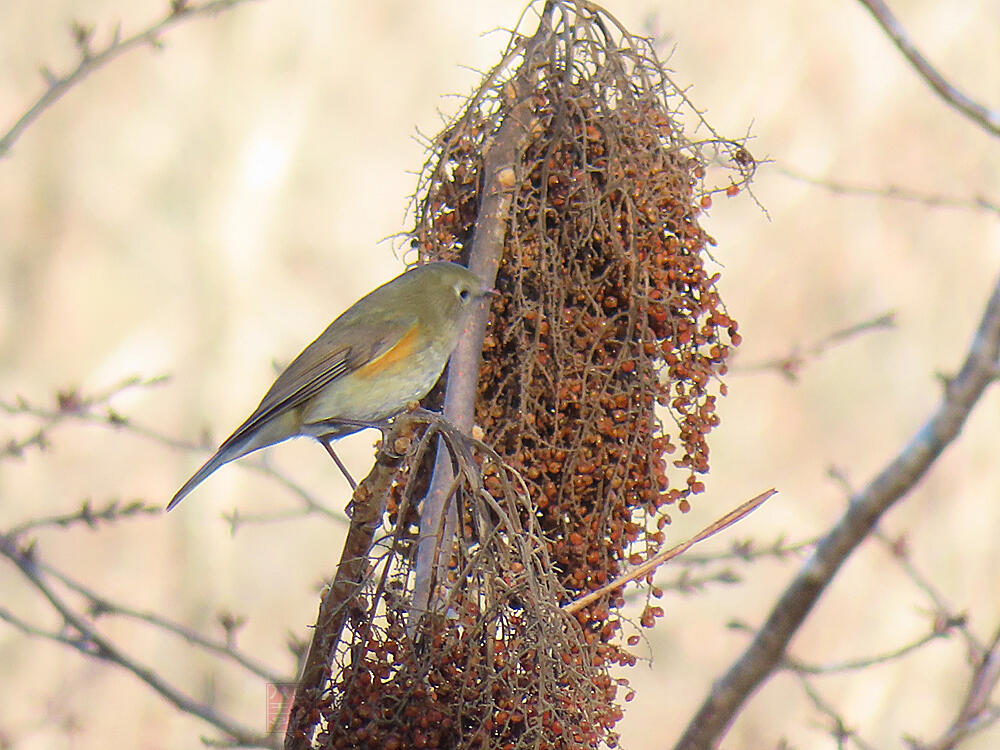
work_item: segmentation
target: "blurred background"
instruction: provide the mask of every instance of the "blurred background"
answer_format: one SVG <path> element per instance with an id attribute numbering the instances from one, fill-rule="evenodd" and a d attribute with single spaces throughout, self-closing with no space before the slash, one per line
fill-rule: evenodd
<path id="1" fill-rule="evenodd" d="M 0 401 L 53 408 L 57 392 L 102 393 L 129 377 L 171 376 L 164 384 L 122 391 L 110 404 L 137 425 L 191 444 L 220 441 L 254 408 L 276 372 L 353 300 L 401 271 L 407 202 L 426 154 L 416 134 L 434 135 L 502 49 L 524 6 L 520 0 L 349 3 L 259 0 L 210 18 L 190 19 L 162 36 L 162 50 L 142 46 L 90 76 L 42 115 L 0 164 Z M 705 550 L 725 550 L 736 539 L 803 541 L 823 532 L 845 507 L 844 489 L 827 475 L 832 466 L 860 487 L 904 445 L 937 404 L 943 375 L 956 370 L 1000 266 L 1000 216 L 974 205 L 977 196 L 1000 203 L 1000 151 L 995 140 L 943 104 L 918 77 L 858 3 L 607 1 L 606 7 L 633 32 L 656 37 L 675 79 L 721 134 L 747 142 L 761 166 L 750 197 L 717 198 L 707 218 L 725 302 L 744 335 L 720 410 L 707 492 L 669 530 L 678 542 L 740 502 L 772 486 L 781 494 Z M 280 672 L 292 672 L 287 638 L 307 636 L 318 606 L 318 588 L 335 566 L 346 522 L 316 516 L 242 525 L 234 535 L 222 514 L 282 514 L 302 507 L 286 487 L 253 469 L 235 463 L 221 470 L 170 515 L 34 534 L 40 556 L 113 598 L 220 636 L 219 611 L 246 618 L 238 644 Z M 182 747 L 213 731 L 168 705 L 132 675 L 0 623 L 0 746 L 22 748 Z M 985 640 L 1000 615 L 1000 472 L 995 461 L 1000 399 L 994 388 L 922 485 L 885 520 L 885 533 L 902 538 L 913 561 Z M 793 558 L 733 566 L 744 582 L 664 598 L 667 614 L 638 651 L 650 659 L 625 673 L 638 692 L 620 726 L 625 746 L 637 750 L 672 744 L 714 680 L 748 641 L 729 621 L 758 625 L 798 566 Z M 0 528 L 117 499 L 163 504 L 208 454 L 103 426 L 68 422 L 48 431 L 49 445 L 0 462 Z M 817 678 L 816 686 L 854 729 L 875 746 L 898 747 L 903 736 L 936 737 L 955 716 L 969 672 L 957 637 L 876 668 Z M 891 651 L 927 632 L 929 603 L 882 547 L 870 542 L 853 557 L 792 645 L 793 655 L 819 665 Z M 104 46 L 119 23 L 126 37 L 166 14 L 166 1 L 38 0 L 0 4 L 0 131 L 5 131 L 45 89 L 40 68 L 66 73 L 77 61 L 69 24 L 94 25 L 94 49 Z M 994 0 L 895 0 L 893 10 L 933 65 L 975 99 L 1000 108 L 1000 8 Z M 186 643 L 139 624 L 98 621 L 136 660 L 248 725 L 265 728 L 263 682 L 195 654 Z M 729 733 L 729 748 L 829 746 L 828 727 L 793 677 L 778 673 L 754 699 Z M 297 440 L 270 450 L 266 460 L 338 512 L 350 498 L 347 484 L 317 444 Z M 891 311 L 897 327 L 855 337 L 806 362 L 796 382 L 754 366 L 808 347 L 832 332 Z M 0 567 L 2 607 L 46 628 L 60 623 L 6 560 Z M 787 173 L 848 185 L 948 196 L 965 205 L 941 206 L 868 195 L 840 194 Z M 372 462 L 373 435 L 346 440 L 341 454 L 360 477 Z M 35 416 L 3 414 L 0 441 L 24 439 L 42 424 Z M 1000 727 L 964 744 L 964 748 L 1000 746 Z"/>

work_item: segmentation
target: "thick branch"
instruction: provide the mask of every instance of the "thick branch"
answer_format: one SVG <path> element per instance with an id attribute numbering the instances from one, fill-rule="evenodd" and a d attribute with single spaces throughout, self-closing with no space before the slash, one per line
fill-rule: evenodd
<path id="1" fill-rule="evenodd" d="M 882 515 L 917 484 L 941 453 L 958 435 L 967 418 L 987 387 L 996 379 L 1000 349 L 1000 282 L 998 278 L 961 371 L 947 386 L 941 403 L 936 411 L 892 462 L 887 466 L 859 493 L 853 497 L 845 514 L 819 543 L 815 551 L 783 594 L 749 646 L 723 677 L 718 680 L 674 750 L 705 750 L 716 746 L 746 700 L 770 675 L 781 662 L 789 642 L 846 559 L 867 538 Z"/>
<path id="2" fill-rule="evenodd" d="M 403 458 L 386 452 L 392 445 L 392 437 L 400 432 L 398 423 L 379 453 L 375 467 L 359 486 L 354 495 L 352 519 L 334 581 L 326 591 L 322 599 L 313 637 L 300 681 L 297 686 L 285 740 L 286 750 L 305 750 L 311 747 L 314 722 L 311 714 L 321 699 L 351 603 L 365 580 L 375 531 L 381 522 L 391 484 Z"/>
<path id="3" fill-rule="evenodd" d="M 513 105 L 484 154 L 482 194 L 467 266 L 491 287 L 495 281 L 504 249 L 510 208 L 517 177 L 516 168 L 531 132 L 532 103 L 530 97 L 534 67 L 532 63 L 535 51 L 551 34 L 551 10 L 547 5 L 535 34 L 526 44 L 523 63 L 512 83 Z M 430 487 L 422 506 L 411 623 L 411 632 L 418 618 L 428 609 L 438 550 L 449 545 L 449 535 L 443 520 L 453 476 L 446 452 L 439 449 Z M 443 415 L 460 433 L 469 434 L 472 428 L 481 354 L 488 314 L 488 303 L 484 303 L 469 318 L 466 328 L 449 362 Z"/>

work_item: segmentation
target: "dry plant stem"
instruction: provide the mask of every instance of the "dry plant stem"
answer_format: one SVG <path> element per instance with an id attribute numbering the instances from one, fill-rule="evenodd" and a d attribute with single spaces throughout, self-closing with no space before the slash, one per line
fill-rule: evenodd
<path id="1" fill-rule="evenodd" d="M 632 581 L 642 578 L 652 573 L 657 567 L 681 554 L 694 545 L 722 531 L 743 518 L 756 509 L 777 492 L 771 489 L 753 498 L 714 522 L 690 539 L 670 549 L 659 553 L 617 579 L 565 605 L 562 609 L 569 613 L 574 613 L 605 595 Z"/>
<path id="2" fill-rule="evenodd" d="M 926 59 L 909 38 L 899 22 L 883 0 L 860 0 L 861 4 L 869 11 L 900 51 L 930 87 L 948 104 L 959 111 L 992 135 L 1000 137 L 1000 112 L 991 110 L 968 97 L 942 76 Z"/>
<path id="3" fill-rule="evenodd" d="M 751 643 L 741 656 L 713 686 L 710 693 L 676 745 L 674 750 L 705 750 L 716 747 L 742 705 L 782 662 L 787 645 L 843 563 L 870 534 L 883 514 L 916 485 L 942 452 L 958 435 L 966 419 L 988 386 L 997 378 L 1000 349 L 1000 282 L 999 278 L 994 287 L 962 368 L 956 377 L 947 383 L 942 400 L 936 411 L 897 456 L 864 488 L 851 499 L 847 511 L 823 539 L 779 600 Z"/>
<path id="4" fill-rule="evenodd" d="M 315 629 L 301 677 L 296 690 L 285 740 L 286 750 L 304 750 L 312 745 L 311 739 L 314 726 L 310 714 L 321 698 L 331 667 L 333 657 L 353 599 L 365 579 L 374 534 L 381 522 L 390 486 L 403 457 L 381 450 L 372 471 L 360 484 L 352 500 L 354 509 L 348 533 L 334 580 L 323 596 Z M 391 438 L 382 445 L 392 445 Z"/>
<path id="5" fill-rule="evenodd" d="M 533 51 L 551 32 L 551 9 L 547 6 L 534 36 L 526 43 L 523 64 L 513 83 L 515 104 L 504 120 L 485 156 L 485 177 L 468 267 L 490 286 L 494 284 L 504 248 L 515 179 L 514 170 L 529 138 L 532 103 L 530 99 Z M 412 633 L 418 620 L 429 607 L 438 550 L 448 545 L 455 523 L 442 523 L 448 498 L 447 491 L 454 479 L 446 451 L 438 449 L 432 480 L 421 509 L 420 527 L 411 621 L 409 627 Z M 489 309 L 488 298 L 469 317 L 459 344 L 449 360 L 443 415 L 460 433 L 469 434 L 472 427 L 481 353 Z"/>
<path id="6" fill-rule="evenodd" d="M 86 655 L 115 664 L 132 673 L 181 711 L 198 717 L 225 733 L 239 745 L 257 747 L 269 747 L 273 744 L 269 738 L 258 734 L 221 714 L 211 707 L 193 700 L 165 681 L 153 670 L 135 661 L 97 631 L 85 617 L 79 614 L 55 592 L 48 582 L 43 572 L 34 559 L 31 550 L 25 551 L 18 549 L 10 536 L 0 536 L 0 554 L 13 562 L 24 576 L 45 598 L 62 619 L 66 629 L 76 632 L 76 637 L 64 637 L 57 639 Z M 45 635 L 41 630 L 35 632 L 40 635 Z"/>
<path id="7" fill-rule="evenodd" d="M 59 77 L 45 71 L 48 88 L 0 139 L 0 159 L 5 156 L 25 130 L 46 110 L 72 88 L 96 70 L 134 48 L 148 44 L 157 47 L 160 43 L 158 36 L 183 20 L 208 15 L 214 15 L 248 0 L 212 0 L 196 5 L 189 4 L 186 0 L 173 0 L 167 15 L 149 27 L 123 40 L 120 36 L 120 27 L 115 30 L 113 37 L 106 47 L 96 52 L 89 48 L 89 31 L 81 27 L 74 28 L 78 36 L 77 43 L 81 56 L 77 65 L 70 73 Z"/>

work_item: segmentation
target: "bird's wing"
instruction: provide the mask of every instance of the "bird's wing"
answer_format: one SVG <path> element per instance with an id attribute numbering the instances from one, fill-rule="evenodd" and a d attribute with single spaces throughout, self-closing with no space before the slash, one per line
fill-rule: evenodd
<path id="1" fill-rule="evenodd" d="M 389 352 L 412 332 L 416 324 L 412 317 L 384 320 L 374 324 L 355 319 L 337 331 L 328 329 L 297 356 L 279 376 L 266 394 L 257 408 L 223 444 L 220 451 L 228 444 L 235 444 L 253 433 L 259 426 L 278 415 L 304 404 L 332 382 L 363 367 Z M 351 340 L 351 344 L 337 346 L 331 343 L 331 338 Z"/>

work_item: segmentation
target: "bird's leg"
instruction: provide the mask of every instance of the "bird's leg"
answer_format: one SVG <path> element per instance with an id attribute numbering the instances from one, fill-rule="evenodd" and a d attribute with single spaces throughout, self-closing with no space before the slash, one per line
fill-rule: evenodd
<path id="1" fill-rule="evenodd" d="M 357 490 L 357 484 L 344 464 L 334 450 L 331 444 L 333 439 L 328 437 L 326 438 L 321 438 L 320 441 L 334 461 L 345 477 L 352 489 L 352 492 Z"/>
<path id="2" fill-rule="evenodd" d="M 391 429 L 391 424 L 388 420 L 372 421 L 355 420 L 343 418 L 335 418 L 312 424 L 328 426 L 334 428 L 347 426 L 362 429 L 371 428 L 380 430 L 382 441 L 382 451 L 391 457 L 400 458 L 394 452 L 388 448 L 388 436 Z M 342 465 L 334 453 L 329 443 L 336 438 L 352 432 L 340 430 L 339 434 L 333 433 L 319 438 L 338 465 L 343 469 Z"/>

